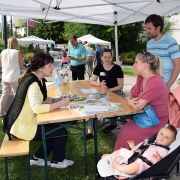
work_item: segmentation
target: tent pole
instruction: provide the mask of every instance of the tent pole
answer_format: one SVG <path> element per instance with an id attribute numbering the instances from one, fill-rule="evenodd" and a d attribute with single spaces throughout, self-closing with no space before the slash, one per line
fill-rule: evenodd
<path id="1" fill-rule="evenodd" d="M 27 38 L 28 36 L 28 18 L 27 20 Z"/>
<path id="2" fill-rule="evenodd" d="M 4 38 L 5 46 L 5 50 L 7 47 L 7 22 L 5 14 L 4 16 L 4 22 L 3 20 L 4 24 Z"/>
<path id="3" fill-rule="evenodd" d="M 117 29 L 117 25 L 115 25 L 115 42 L 116 56 L 116 64 L 119 64 L 118 55 L 118 42 Z"/>

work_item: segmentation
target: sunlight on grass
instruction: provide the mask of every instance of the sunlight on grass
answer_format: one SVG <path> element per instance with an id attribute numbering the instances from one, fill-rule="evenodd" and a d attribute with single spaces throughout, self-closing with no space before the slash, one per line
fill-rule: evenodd
<path id="1" fill-rule="evenodd" d="M 135 73 L 133 68 L 122 68 L 122 70 L 125 76 L 126 75 L 135 76 Z"/>
<path id="2" fill-rule="evenodd" d="M 94 152 L 94 139 L 87 141 L 87 147 L 88 169 L 89 172 L 88 177 L 85 177 L 84 170 L 84 153 L 82 137 L 83 136 L 79 131 L 72 129 L 68 129 L 69 135 L 67 139 L 66 154 L 66 158 L 74 161 L 75 163 L 74 165 L 65 169 L 57 169 L 49 167 L 49 176 L 51 180 L 94 180 L 95 176 L 95 172 L 96 168 Z M 19 157 L 13 157 L 9 159 L 9 180 L 23 180 L 27 179 L 26 168 L 26 158 L 23 156 Z M 107 134 L 103 134 L 100 129 L 98 133 L 98 142 L 99 158 L 105 153 L 111 153 L 113 149 L 116 138 L 112 133 Z M 31 166 L 31 180 L 45 180 L 45 174 L 44 167 Z M 4 158 L 0 158 L 0 179 L 5 179 L 5 175 Z M 32 141 L 30 143 L 30 153 L 31 155 L 37 150 L 41 143 Z M 2 130 L 2 122 L 0 125 L 1 130 L 0 133 L 0 142 L 1 144 L 4 137 L 4 133 Z M 82 124 L 81 122 L 77 124 L 82 128 Z M 51 156 L 47 159 L 51 160 Z M 2 120 L 0 117 L 0 122 Z"/>

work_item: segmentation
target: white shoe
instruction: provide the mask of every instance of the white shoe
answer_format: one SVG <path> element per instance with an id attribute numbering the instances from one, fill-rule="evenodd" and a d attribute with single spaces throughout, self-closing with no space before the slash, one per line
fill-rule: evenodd
<path id="1" fill-rule="evenodd" d="M 30 165 L 42 166 L 46 166 L 45 165 L 44 159 L 38 158 L 36 159 L 32 157 L 32 159 L 30 159 Z M 50 167 L 51 163 L 50 161 L 49 161 L 47 161 L 47 165 L 49 165 Z"/>
<path id="2" fill-rule="evenodd" d="M 52 161 L 51 166 L 52 167 L 62 169 L 67 168 L 69 166 L 74 164 L 74 161 L 69 160 L 65 159 L 61 162 L 53 163 Z"/>
<path id="3" fill-rule="evenodd" d="M 65 159 L 64 158 L 63 163 L 64 163 L 68 166 L 75 164 L 74 163 L 74 161 Z"/>

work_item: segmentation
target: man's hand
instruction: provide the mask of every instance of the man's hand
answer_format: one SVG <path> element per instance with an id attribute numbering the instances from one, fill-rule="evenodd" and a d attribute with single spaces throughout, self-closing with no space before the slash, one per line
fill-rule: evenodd
<path id="1" fill-rule="evenodd" d="M 68 56 L 68 60 L 76 60 L 76 58 L 72 56 Z"/>

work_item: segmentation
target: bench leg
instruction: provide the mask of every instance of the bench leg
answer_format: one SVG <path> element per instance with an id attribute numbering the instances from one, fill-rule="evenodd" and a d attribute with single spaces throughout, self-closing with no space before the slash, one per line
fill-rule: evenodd
<path id="1" fill-rule="evenodd" d="M 44 153 L 44 158 L 45 164 L 44 168 L 45 166 L 46 180 L 49 180 L 49 176 L 47 162 L 47 154 L 46 143 L 45 134 L 45 130 L 44 125 L 41 125 L 42 131 L 42 138 Z"/>
<path id="2" fill-rule="evenodd" d="M 5 168 L 6 180 L 8 180 L 8 157 L 5 157 Z"/>
<path id="3" fill-rule="evenodd" d="M 30 180 L 31 179 L 30 176 L 30 155 L 31 154 L 27 155 L 27 179 Z"/>
<path id="4" fill-rule="evenodd" d="M 84 152 L 85 158 L 84 156 L 85 170 L 85 175 L 88 176 L 88 167 L 87 158 L 87 154 L 86 141 L 86 123 L 84 119 L 83 122 L 83 128 L 84 142 Z"/>

